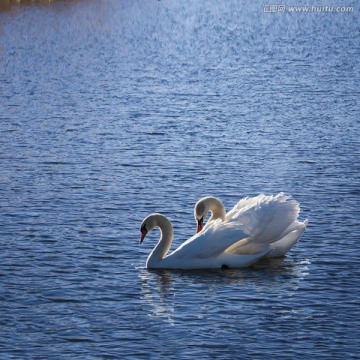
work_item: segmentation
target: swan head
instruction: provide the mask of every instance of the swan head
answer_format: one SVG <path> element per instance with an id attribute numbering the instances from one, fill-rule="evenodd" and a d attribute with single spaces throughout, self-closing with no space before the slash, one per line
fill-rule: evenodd
<path id="1" fill-rule="evenodd" d="M 140 244 L 143 242 L 147 234 L 156 227 L 160 227 L 161 231 L 167 231 L 167 233 L 172 233 L 172 225 L 168 219 L 163 215 L 158 213 L 154 213 L 146 217 L 142 222 L 140 228 L 141 236 L 140 240 Z"/>
<path id="2" fill-rule="evenodd" d="M 141 234 L 140 243 L 141 244 L 145 238 L 148 232 L 146 224 L 145 224 L 143 225 L 142 225 L 140 230 Z"/>
<path id="3" fill-rule="evenodd" d="M 204 224 L 204 220 L 209 210 L 212 214 L 212 215 L 209 221 L 215 220 L 221 218 L 224 222 L 226 214 L 225 209 L 223 205 L 220 200 L 212 196 L 208 196 L 201 199 L 195 204 L 194 213 L 195 220 L 197 221 L 197 233 L 203 229 Z"/>
<path id="4" fill-rule="evenodd" d="M 209 210 L 206 210 L 204 199 L 202 199 L 198 201 L 195 206 L 194 211 L 195 220 L 197 221 L 197 233 L 201 231 L 203 227 L 204 222 L 204 218 L 206 215 L 208 211 Z"/>
<path id="5" fill-rule="evenodd" d="M 143 242 L 148 232 L 149 232 L 155 228 L 156 224 L 156 215 L 159 215 L 157 214 L 152 214 L 148 216 L 142 221 L 140 228 L 141 236 L 140 240 L 140 244 Z"/>

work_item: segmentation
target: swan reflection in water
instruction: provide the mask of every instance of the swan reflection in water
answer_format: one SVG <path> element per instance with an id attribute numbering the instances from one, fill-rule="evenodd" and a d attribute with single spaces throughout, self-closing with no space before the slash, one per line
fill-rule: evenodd
<path id="1" fill-rule="evenodd" d="M 156 318 L 165 322 L 169 325 L 174 326 L 176 321 L 177 312 L 183 312 L 185 307 L 189 307 L 189 312 L 200 321 L 211 307 L 217 306 L 220 293 L 225 304 L 228 299 L 239 301 L 239 312 L 245 304 L 241 302 L 246 300 L 246 307 L 252 300 L 256 302 L 269 294 L 284 297 L 291 297 L 298 289 L 302 281 L 309 273 L 309 267 L 311 263 L 309 259 L 291 259 L 285 258 L 267 259 L 263 260 L 251 268 L 239 269 L 183 270 L 167 270 L 161 269 L 151 270 L 144 268 L 138 269 L 141 282 L 141 299 L 149 309 L 148 316 Z M 201 305 L 194 311 L 194 304 Z"/>
<path id="2" fill-rule="evenodd" d="M 174 326 L 174 303 L 175 291 L 173 274 L 168 270 L 147 270 L 143 268 L 138 270 L 141 281 L 141 294 L 144 301 L 150 308 L 149 316 L 162 319 L 170 325 Z"/>

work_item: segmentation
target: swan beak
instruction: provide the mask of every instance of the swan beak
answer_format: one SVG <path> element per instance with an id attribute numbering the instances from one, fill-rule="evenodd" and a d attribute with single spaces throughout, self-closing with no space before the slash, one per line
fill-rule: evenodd
<path id="1" fill-rule="evenodd" d="M 142 243 L 147 234 L 147 231 L 146 230 L 142 230 L 141 232 L 140 245 Z"/>
<path id="2" fill-rule="evenodd" d="M 201 219 L 197 219 L 197 233 L 198 233 L 202 230 L 203 226 L 203 224 L 204 218 L 202 217 Z"/>

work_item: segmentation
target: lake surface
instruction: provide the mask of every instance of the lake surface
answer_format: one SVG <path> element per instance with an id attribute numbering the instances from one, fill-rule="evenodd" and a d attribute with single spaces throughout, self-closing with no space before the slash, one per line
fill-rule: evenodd
<path id="1" fill-rule="evenodd" d="M 328 1 L 328 5 L 354 5 L 352 12 L 293 12 L 288 9 L 271 12 L 260 3 L 252 4 L 236 1 L 56 1 L 46 5 L 5 6 L 0 14 L 0 353 L 1 359 L 322 359 L 358 359 L 360 355 L 359 339 L 360 271 L 360 133 L 359 129 L 360 107 L 360 28 L 358 4 Z M 297 246 L 283 259 L 265 260 L 250 269 L 209 271 L 146 271 L 145 261 L 160 233 L 153 231 L 139 246 L 141 219 L 153 212 L 162 212 L 172 221 L 175 230 L 174 249 L 197 230 L 192 208 L 198 199 L 209 194 L 221 198 L 228 210 L 242 197 L 285 191 L 301 203 L 300 220 L 309 219 L 309 226 Z"/>

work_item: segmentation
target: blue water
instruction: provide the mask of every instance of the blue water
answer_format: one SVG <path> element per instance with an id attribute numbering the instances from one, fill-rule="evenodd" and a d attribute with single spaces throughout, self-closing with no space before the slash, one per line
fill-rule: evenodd
<path id="1" fill-rule="evenodd" d="M 0 25 L 0 359 L 325 359 L 359 359 L 360 231 L 360 132 L 359 128 L 360 106 L 360 28 L 358 4 L 330 2 L 326 5 L 353 5 L 352 13 L 324 13 L 262 12 L 262 3 L 231 1 L 56 1 L 46 5 L 1 6 Z M 290 194 L 301 203 L 300 220 L 309 219 L 309 226 L 297 246 L 284 259 L 266 260 L 249 269 L 212 271 L 147 271 L 144 264 L 160 233 L 154 231 L 139 246 L 141 219 L 153 212 L 162 212 L 173 222 L 175 230 L 174 249 L 197 230 L 192 207 L 201 196 L 217 195 L 229 210 L 242 197 L 281 192 Z"/>

